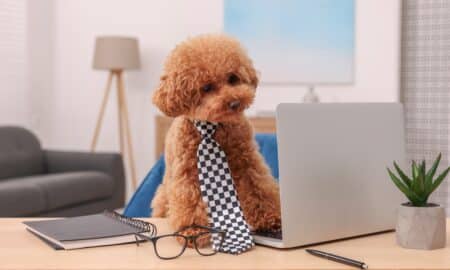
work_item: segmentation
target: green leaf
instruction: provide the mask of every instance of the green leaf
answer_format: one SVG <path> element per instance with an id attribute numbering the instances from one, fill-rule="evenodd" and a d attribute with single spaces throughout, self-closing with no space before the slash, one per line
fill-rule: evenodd
<path id="1" fill-rule="evenodd" d="M 415 161 L 412 161 L 412 178 L 413 182 L 417 177 L 418 173 L 418 168 Z"/>
<path id="2" fill-rule="evenodd" d="M 411 184 L 412 180 L 403 172 L 395 161 L 393 163 L 396 170 L 400 177 L 403 181 L 408 187 L 411 187 Z"/>
<path id="3" fill-rule="evenodd" d="M 419 180 L 420 193 L 417 194 L 426 195 L 425 183 L 426 171 L 426 165 L 425 160 L 423 160 L 419 168 L 418 180 Z"/>
<path id="4" fill-rule="evenodd" d="M 424 164 L 423 162 L 419 165 L 417 165 L 414 161 L 413 163 L 413 172 L 414 176 L 413 176 L 411 188 L 414 193 L 423 198 L 425 196 L 424 177 L 425 177 L 423 173 Z"/>
<path id="5" fill-rule="evenodd" d="M 426 186 L 426 190 L 430 193 L 432 192 L 432 188 L 433 178 L 435 174 L 441 159 L 441 153 L 439 153 L 438 157 L 437 157 L 432 166 L 428 171 L 426 175 L 425 186 Z"/>
<path id="6" fill-rule="evenodd" d="M 430 194 L 435 191 L 436 188 L 440 185 L 447 175 L 450 170 L 450 167 L 448 167 L 445 171 L 440 174 L 433 183 L 432 185 L 432 189 L 430 193 Z"/>
<path id="7" fill-rule="evenodd" d="M 391 172 L 389 168 L 387 168 L 387 170 L 393 182 L 399 189 L 408 199 L 413 205 L 421 204 L 422 200 L 419 196 L 418 196 L 411 190 L 401 182 L 399 178 L 398 178 Z"/>

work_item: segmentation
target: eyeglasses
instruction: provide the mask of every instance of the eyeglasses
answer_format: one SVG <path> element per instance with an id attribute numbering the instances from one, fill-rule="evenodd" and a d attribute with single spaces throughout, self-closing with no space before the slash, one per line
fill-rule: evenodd
<path id="1" fill-rule="evenodd" d="M 171 234 L 169 234 L 151 237 L 141 234 L 136 234 L 136 241 L 137 245 L 140 242 L 138 238 L 152 242 L 156 255 L 161 259 L 168 260 L 177 258 L 183 254 L 188 244 L 192 245 L 201 256 L 210 256 L 216 254 L 219 249 L 221 248 L 226 232 L 218 229 L 197 225 L 191 225 Z M 183 233 L 189 229 L 196 229 L 199 233 L 192 235 L 184 235 Z M 178 242 L 182 245 L 174 245 L 173 242 Z"/>

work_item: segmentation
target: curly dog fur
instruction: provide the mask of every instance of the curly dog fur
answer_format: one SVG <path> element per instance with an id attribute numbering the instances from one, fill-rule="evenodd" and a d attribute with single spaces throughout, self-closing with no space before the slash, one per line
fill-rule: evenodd
<path id="1" fill-rule="evenodd" d="M 193 224 L 208 225 L 208 216 L 200 192 L 198 177 L 196 152 L 200 141 L 200 135 L 192 123 L 194 119 L 220 123 L 215 133 L 215 139 L 225 151 L 245 218 L 253 230 L 279 229 L 281 222 L 280 214 L 279 189 L 257 148 L 251 125 L 242 113 L 253 102 L 258 81 L 257 75 L 251 61 L 236 40 L 223 35 L 202 35 L 186 41 L 177 46 L 167 58 L 159 86 L 153 96 L 153 103 L 168 116 L 176 117 L 167 134 L 165 144 L 165 154 L 166 170 L 163 181 L 152 202 L 153 217 L 167 217 L 174 230 Z"/>

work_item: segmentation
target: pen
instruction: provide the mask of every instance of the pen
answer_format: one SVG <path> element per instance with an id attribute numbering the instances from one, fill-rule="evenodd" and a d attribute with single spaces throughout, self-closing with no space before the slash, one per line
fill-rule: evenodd
<path id="1" fill-rule="evenodd" d="M 307 252 L 312 255 L 316 256 L 330 260 L 340 263 L 355 267 L 362 269 L 368 269 L 368 265 L 363 262 L 362 262 L 347 258 L 332 254 L 317 250 L 311 249 L 306 249 L 306 253 Z"/>

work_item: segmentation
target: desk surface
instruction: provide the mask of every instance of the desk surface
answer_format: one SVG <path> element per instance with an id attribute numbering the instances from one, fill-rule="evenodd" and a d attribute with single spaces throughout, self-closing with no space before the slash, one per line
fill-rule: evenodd
<path id="1" fill-rule="evenodd" d="M 211 257 L 202 257 L 192 250 L 188 250 L 178 259 L 167 261 L 158 259 L 153 252 L 153 248 L 149 242 L 138 246 L 133 244 L 66 251 L 55 251 L 40 240 L 27 231 L 21 222 L 30 219 L 18 218 L 0 219 L 0 269 L 142 269 L 352 269 L 346 266 L 325 260 L 309 255 L 302 249 L 280 250 L 257 246 L 252 250 L 244 254 L 237 256 L 225 254 L 218 254 Z M 334 253 L 367 262 L 369 269 L 450 269 L 450 247 L 432 251 L 423 251 L 402 249 L 395 244 L 395 233 L 387 233 L 378 235 L 316 246 L 317 249 Z M 169 230 L 164 219 L 149 219 L 157 225 L 160 232 L 165 234 Z M 446 232 L 450 232 L 449 227 Z"/>

